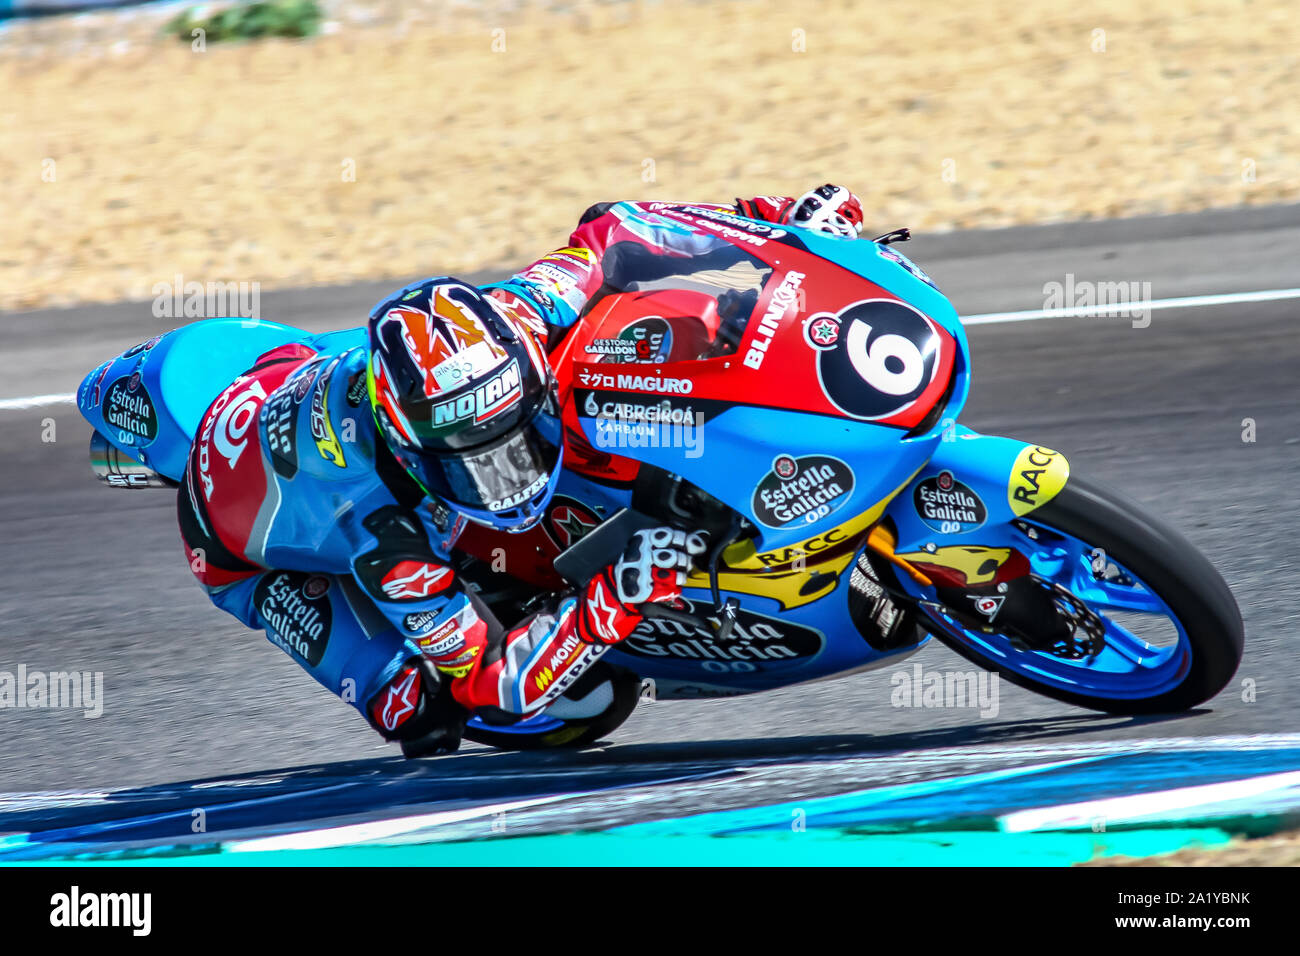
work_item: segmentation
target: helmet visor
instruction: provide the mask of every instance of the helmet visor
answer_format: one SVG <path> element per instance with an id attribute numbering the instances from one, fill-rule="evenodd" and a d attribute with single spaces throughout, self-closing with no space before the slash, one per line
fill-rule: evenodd
<path id="1" fill-rule="evenodd" d="M 546 488 L 560 455 L 559 422 L 547 414 L 539 412 L 528 424 L 497 442 L 475 449 L 452 452 L 414 454 L 408 451 L 403 454 L 404 463 L 427 490 L 457 504 L 476 511 L 499 512 L 518 508 Z"/>

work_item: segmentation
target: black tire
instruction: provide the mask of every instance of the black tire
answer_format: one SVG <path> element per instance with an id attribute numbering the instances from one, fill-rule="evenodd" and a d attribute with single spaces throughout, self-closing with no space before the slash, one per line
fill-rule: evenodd
<path id="1" fill-rule="evenodd" d="M 613 700 L 605 710 L 590 718 L 564 720 L 564 726 L 535 734 L 524 734 L 493 730 L 488 727 L 467 726 L 463 738 L 502 750 L 515 751 L 565 748 L 574 749 L 594 744 L 622 725 L 636 708 L 640 694 L 640 680 L 634 673 L 599 660 L 587 674 L 583 675 L 568 693 L 580 699 L 604 681 L 610 681 L 613 691 Z"/>
<path id="2" fill-rule="evenodd" d="M 1179 685 L 1154 697 L 1138 699 L 1119 699 L 1086 695 L 1046 685 L 1006 669 L 936 627 L 932 629 L 937 638 L 959 654 L 1019 686 L 1067 703 L 1112 714 L 1133 715 L 1179 712 L 1197 706 L 1219 693 L 1233 677 L 1243 653 L 1244 629 L 1238 606 L 1225 581 L 1206 558 L 1179 532 L 1147 512 L 1141 505 L 1110 489 L 1071 475 L 1061 493 L 1023 518 L 1027 522 L 1069 534 L 1094 547 L 1099 547 L 1139 577 L 1168 607 L 1184 626 L 1191 648 L 1191 666 Z"/>

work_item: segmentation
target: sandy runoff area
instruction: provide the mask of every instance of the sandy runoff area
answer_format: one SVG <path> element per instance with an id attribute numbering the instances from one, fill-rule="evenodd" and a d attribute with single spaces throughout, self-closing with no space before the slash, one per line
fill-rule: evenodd
<path id="1" fill-rule="evenodd" d="M 0 32 L 0 210 L 0 310 L 152 297 L 155 284 L 175 281 L 260 283 L 260 289 L 417 276 L 523 263 L 562 243 L 583 209 L 593 201 L 617 198 L 727 200 L 739 194 L 797 193 L 826 181 L 848 183 L 864 197 L 869 229 L 943 230 L 1300 200 L 1300 108 L 1297 103 L 1300 22 L 1292 0 L 1030 0 L 974 0 L 964 3 L 629 0 L 619 3 L 333 3 L 327 35 L 305 40 L 193 46 L 157 33 L 157 19 L 114 13 L 15 25 Z"/>

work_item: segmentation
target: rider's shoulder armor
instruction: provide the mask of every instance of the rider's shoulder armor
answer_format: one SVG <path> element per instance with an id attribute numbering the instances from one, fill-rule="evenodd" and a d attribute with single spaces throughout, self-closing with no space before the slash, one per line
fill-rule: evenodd
<path id="1" fill-rule="evenodd" d="M 266 398 L 260 417 L 261 447 L 275 486 L 267 491 L 276 497 L 264 560 L 270 565 L 344 572 L 363 537 L 356 509 L 366 512 L 394 501 L 377 474 L 375 464 L 376 435 L 365 389 L 366 348 L 358 347 L 335 353 L 323 352 L 307 360 Z"/>
<path id="2" fill-rule="evenodd" d="M 332 483 L 343 482 L 374 475 L 375 431 L 366 393 L 365 371 L 366 351 L 362 346 L 337 353 L 323 353 L 305 361 L 282 385 L 268 396 L 261 415 L 262 444 L 274 473 L 284 482 L 296 482 L 304 479 Z"/>
<path id="3" fill-rule="evenodd" d="M 357 554 L 374 546 L 376 536 L 366 520 L 380 510 L 398 507 L 420 518 L 428 531 L 435 554 L 446 534 L 438 535 L 435 516 L 421 490 L 409 478 L 377 435 L 367 395 L 365 372 L 369 351 L 362 345 L 335 353 L 322 353 L 307 360 L 267 398 L 260 420 L 262 446 L 270 471 L 274 473 L 277 499 L 265 555 L 269 564 L 345 571 Z"/>

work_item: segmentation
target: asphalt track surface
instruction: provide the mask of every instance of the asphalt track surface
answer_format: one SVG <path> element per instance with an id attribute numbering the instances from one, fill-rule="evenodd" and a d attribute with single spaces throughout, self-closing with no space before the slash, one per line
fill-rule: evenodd
<path id="1" fill-rule="evenodd" d="M 1032 440 L 1065 452 L 1075 471 L 1120 488 L 1178 526 L 1221 570 L 1237 597 L 1246 623 L 1246 654 L 1235 681 L 1213 701 L 1191 713 L 1146 719 L 1116 718 L 1069 707 L 1002 683 L 997 715 L 984 719 L 975 709 L 897 709 L 890 704 L 890 669 L 735 700 L 645 703 L 604 747 L 579 754 L 512 755 L 469 745 L 456 757 L 407 764 L 349 709 L 317 686 L 260 634 L 244 629 L 206 602 L 182 559 L 170 493 L 116 492 L 94 482 L 85 457 L 89 428 L 69 404 L 0 412 L 0 669 L 103 671 L 104 716 L 87 720 L 77 711 L 0 709 L 0 792 L 82 794 L 116 788 L 149 788 L 154 796 L 180 781 L 241 776 L 251 787 L 295 776 L 325 783 L 358 778 L 424 783 L 428 800 L 510 797 L 605 785 L 735 775 L 737 767 L 805 767 L 751 776 L 744 802 L 786 800 L 847 786 L 988 767 L 1021 755 L 1104 744 L 1298 731 L 1297 656 L 1300 552 L 1296 486 L 1300 452 L 1299 301 L 1157 311 L 1145 329 L 1124 318 L 1079 318 L 982 325 L 970 329 L 975 385 L 962 421 L 978 430 Z M 933 276 L 963 314 L 1042 308 L 1045 281 L 1149 281 L 1154 298 L 1300 286 L 1300 207 L 1270 209 L 922 237 L 902 248 Z M 6 375 L 0 399 L 73 391 L 84 372 L 119 350 L 178 323 L 153 317 L 147 303 L 0 316 L 0 350 Z M 263 295 L 262 317 L 317 330 L 352 326 L 394 282 Z M 717 791 L 684 781 L 671 784 L 631 818 L 713 808 Z M 968 671 L 970 664 L 933 642 L 900 667 Z M 1245 418 L 1255 421 L 1256 441 L 1241 440 Z M 558 812 L 549 829 L 576 825 Z M 56 440 L 41 440 L 52 420 Z"/>

